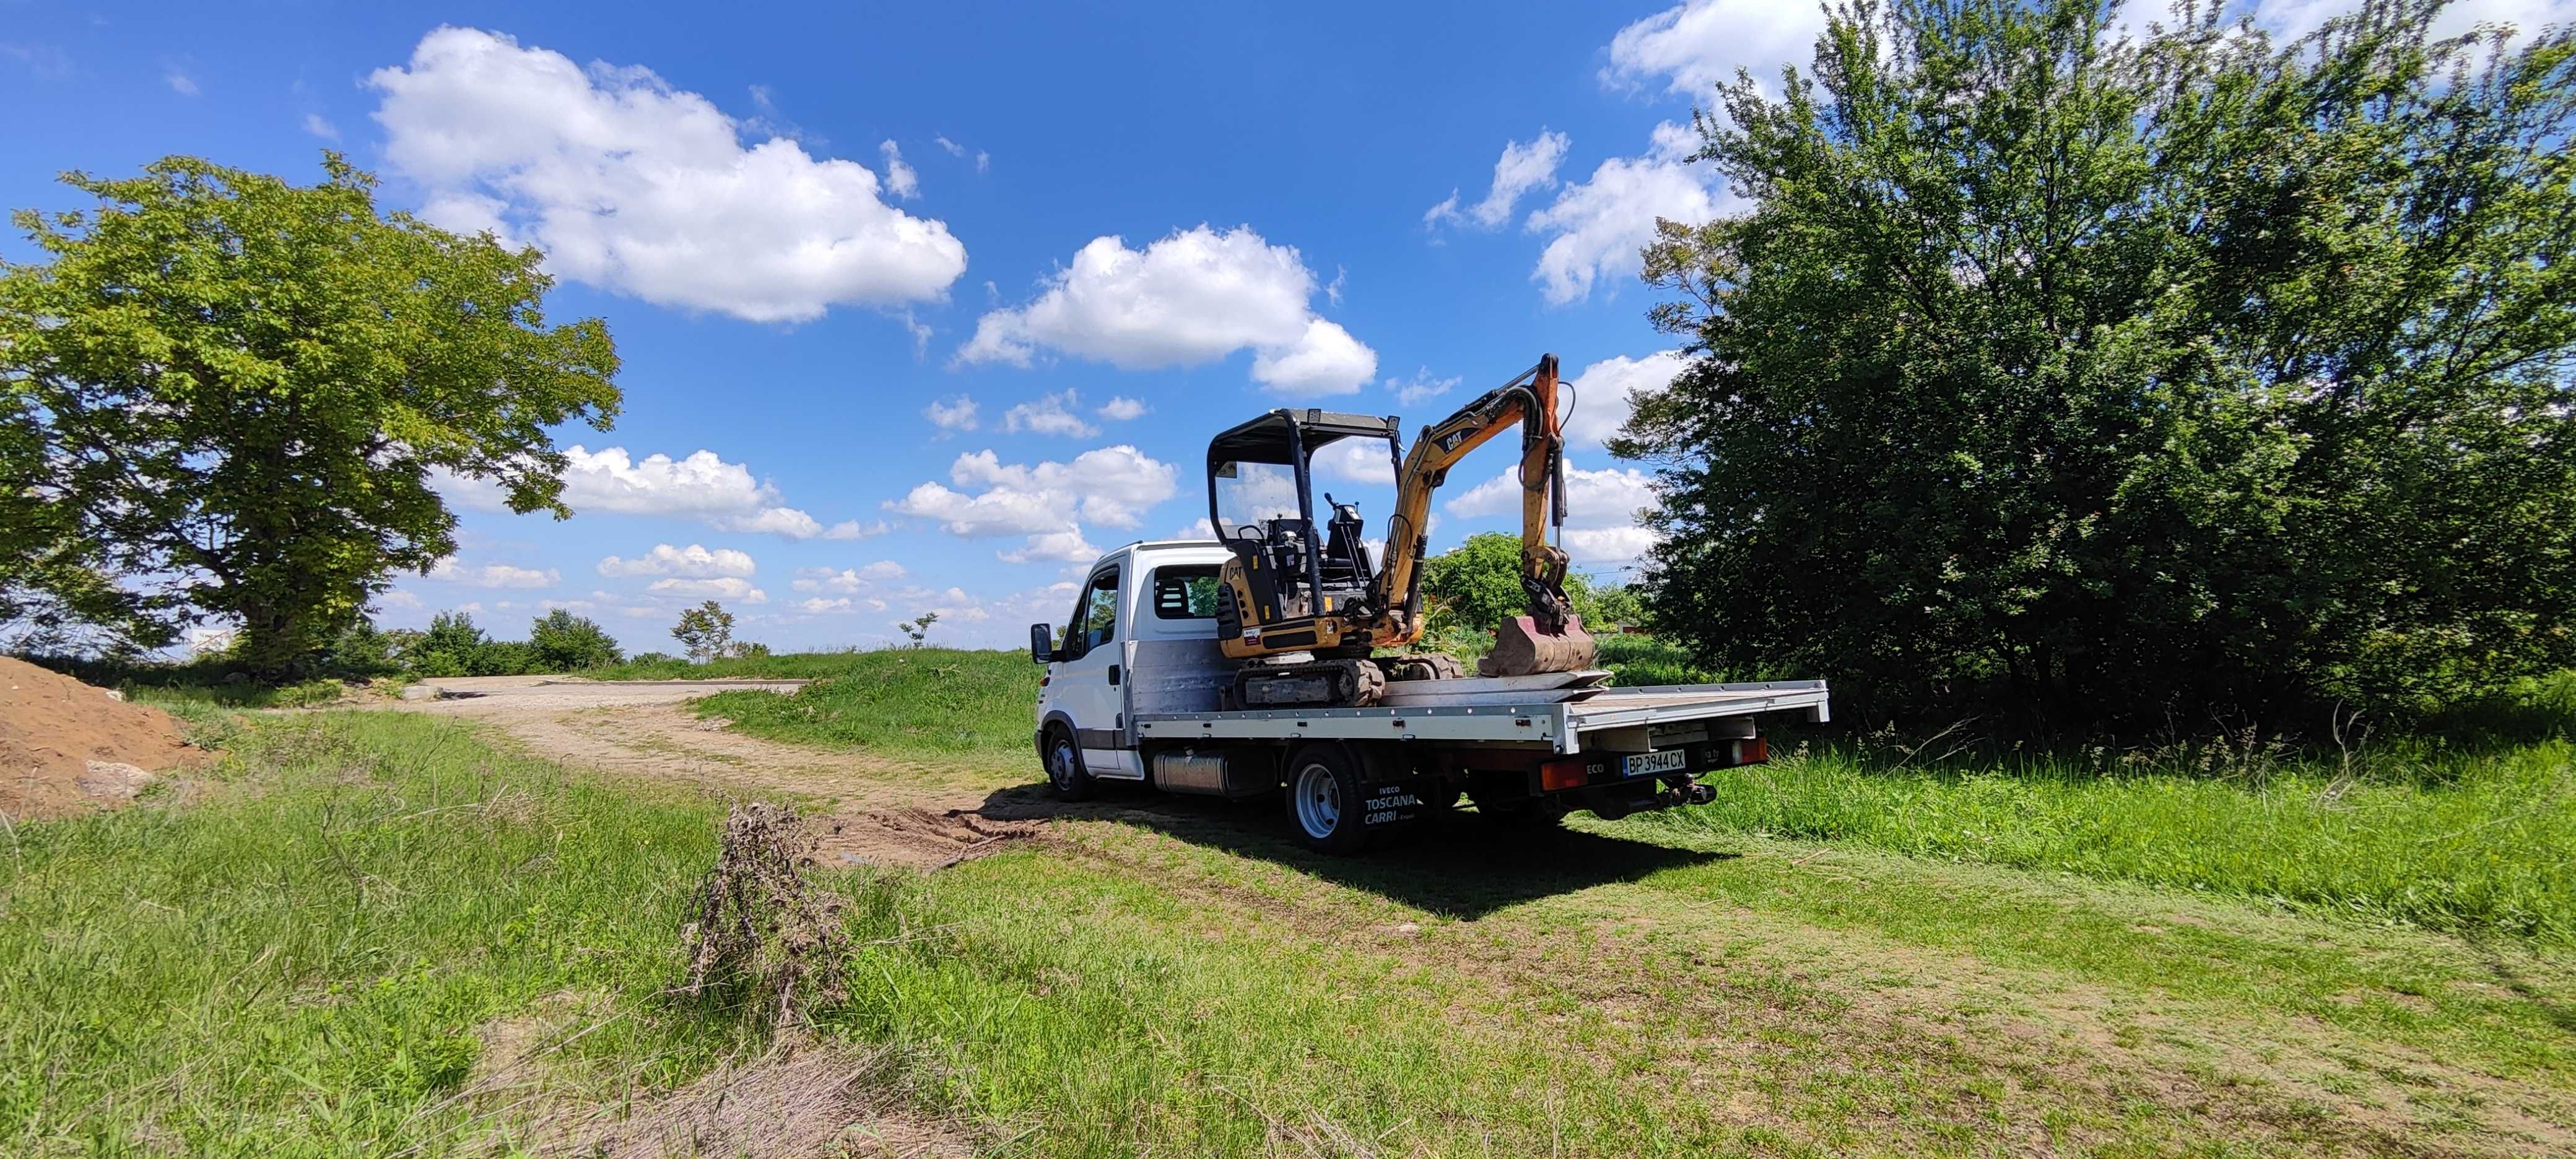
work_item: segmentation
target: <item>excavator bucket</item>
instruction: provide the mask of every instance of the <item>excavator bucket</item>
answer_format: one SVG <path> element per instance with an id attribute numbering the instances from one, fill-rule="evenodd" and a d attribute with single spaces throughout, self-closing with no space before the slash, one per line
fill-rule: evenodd
<path id="1" fill-rule="evenodd" d="M 1497 626 L 1495 646 L 1478 664 L 1479 675 L 1491 677 L 1520 676 L 1591 669 L 1596 663 L 1599 648 L 1593 636 L 1584 629 L 1579 617 L 1568 617 L 1563 633 L 1551 635 L 1543 632 L 1529 615 L 1506 618 Z"/>

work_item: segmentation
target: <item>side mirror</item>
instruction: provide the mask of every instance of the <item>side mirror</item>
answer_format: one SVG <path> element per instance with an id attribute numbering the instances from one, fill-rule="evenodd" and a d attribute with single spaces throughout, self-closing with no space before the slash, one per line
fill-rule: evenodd
<path id="1" fill-rule="evenodd" d="M 1053 630 L 1051 625 L 1043 623 L 1030 625 L 1030 653 L 1033 661 L 1042 664 L 1052 662 L 1055 658 L 1053 646 Z"/>

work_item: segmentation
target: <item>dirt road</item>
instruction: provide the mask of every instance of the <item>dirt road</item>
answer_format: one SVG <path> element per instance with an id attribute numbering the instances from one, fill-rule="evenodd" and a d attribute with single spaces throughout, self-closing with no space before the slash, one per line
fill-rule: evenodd
<path id="1" fill-rule="evenodd" d="M 767 798 L 786 794 L 817 813 L 826 860 L 936 868 L 1037 834 L 1038 796 L 1032 790 L 1016 812 L 989 799 L 1020 771 L 992 761 L 931 762 L 791 747 L 725 730 L 724 721 L 701 719 L 686 702 L 720 692 L 747 689 L 788 692 L 805 683 L 797 680 L 587 681 L 546 676 L 425 679 L 406 691 L 402 709 L 478 720 L 494 726 L 536 755 L 609 773 L 697 783 L 715 791 Z"/>
<path id="2" fill-rule="evenodd" d="M 2500 1026 L 2438 1027 L 2392 1039 L 2386 1019 L 2342 1018 L 2338 1008 L 2429 1002 L 2387 987 L 2431 956 L 2469 972 L 2482 954 L 2496 961 L 2492 997 L 2566 1010 L 2576 986 L 2530 979 L 2477 945 L 2062 878 L 1751 839 L 1695 849 L 1588 822 L 1566 833 L 1498 839 L 1468 816 L 1447 819 L 1401 847 L 1360 859 L 1317 859 L 1292 844 L 1272 808 L 1145 795 L 1063 806 L 1043 793 L 1034 758 L 919 759 L 801 749 L 736 734 L 691 712 L 684 701 L 725 689 L 796 682 L 587 683 L 510 678 L 429 682 L 408 709 L 485 721 L 531 751 L 575 766 L 762 796 L 794 795 L 828 818 L 826 859 L 935 868 L 1032 842 L 1053 855 L 1155 885 L 1193 909 L 1484 980 L 1492 992 L 1546 1002 L 1570 961 L 1651 1052 L 1683 1049 L 1719 1098 L 1786 1083 L 1882 1083 L 1856 1076 L 1915 1075 L 1933 1090 L 1987 1092 L 1973 1118 L 2030 1154 L 2085 1150 L 2063 1122 L 2155 1119 L 2178 1151 L 2221 1140 L 2262 1153 L 2576 1154 L 2576 1093 L 2566 1075 L 2481 1073 L 2446 1061 L 2443 1034 L 2494 1034 Z M 2100 946 L 2096 961 L 2063 952 L 2068 939 Z M 1932 1141 L 1892 1121 L 1890 1143 Z M 2336 980 L 2318 996 L 2319 960 Z"/>

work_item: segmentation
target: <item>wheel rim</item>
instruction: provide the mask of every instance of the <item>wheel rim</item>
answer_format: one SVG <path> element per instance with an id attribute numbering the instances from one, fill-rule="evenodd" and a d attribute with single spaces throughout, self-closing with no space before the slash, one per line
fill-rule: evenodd
<path id="1" fill-rule="evenodd" d="M 1321 839 L 1331 837 L 1338 827 L 1342 811 L 1342 805 L 1338 779 L 1322 764 L 1309 764 L 1301 770 L 1295 787 L 1297 816 L 1301 826 L 1310 837 Z"/>
<path id="2" fill-rule="evenodd" d="M 1077 757 L 1071 741 L 1059 737 L 1053 747 L 1050 774 L 1055 786 L 1061 790 L 1069 790 L 1072 786 Z"/>

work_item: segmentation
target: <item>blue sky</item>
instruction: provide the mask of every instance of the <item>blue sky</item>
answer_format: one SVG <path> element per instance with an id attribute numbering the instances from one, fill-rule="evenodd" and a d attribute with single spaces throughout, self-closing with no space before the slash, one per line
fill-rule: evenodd
<path id="1" fill-rule="evenodd" d="M 1570 543 L 1584 569 L 1615 579 L 1650 541 L 1633 523 L 1650 474 L 1599 449 L 1632 391 L 1671 373 L 1670 341 L 1647 326 L 1634 252 L 1655 218 L 1722 214 L 1731 198 L 1688 154 L 1690 108 L 1715 77 L 1807 59 L 1820 18 L 1807 7 L 1715 0 L 1682 4 L 1132 6 L 1113 13 L 1056 5 L 769 12 L 660 5 L 69 5 L 0 1 L 0 95 L 16 113 L 0 131 L 0 205 L 77 205 L 53 173 L 123 174 L 173 152 L 312 181 L 326 147 L 383 176 L 382 205 L 544 246 L 559 280 L 552 317 L 605 317 L 624 359 L 625 412 L 611 433 L 571 428 L 573 520 L 511 516 L 457 484 L 462 550 L 433 576 L 403 576 L 378 618 L 399 627 L 463 606 L 504 637 L 550 605 L 595 615 L 634 650 L 663 648 L 678 607 L 713 596 L 738 612 L 741 635 L 787 649 L 885 642 L 895 621 L 937 609 L 939 642 L 1007 646 L 1069 607 L 1071 573 L 1102 547 L 1192 533 L 1206 506 L 1197 461 L 1214 431 L 1282 404 L 1405 416 L 1408 432 L 1553 351 L 1580 376 Z M 1507 447 L 1493 446 L 1460 469 L 1436 506 L 1435 549 L 1509 522 Z M 1392 497 L 1381 466 L 1331 464 L 1324 485 L 1379 525 Z M 2564 20 L 2568 1 L 2484 0 L 2455 19 Z M 2257 19 L 2293 32 L 2344 4 L 2274 2 Z M 13 233 L 0 257 L 35 256 Z"/>

